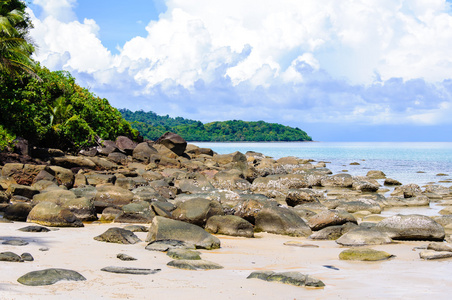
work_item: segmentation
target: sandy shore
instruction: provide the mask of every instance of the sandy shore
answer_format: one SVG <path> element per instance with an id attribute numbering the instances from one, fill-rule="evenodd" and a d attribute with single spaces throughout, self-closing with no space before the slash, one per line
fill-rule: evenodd
<path id="1" fill-rule="evenodd" d="M 22 263 L 0 262 L 0 299 L 7 299 L 195 299 L 384 299 L 423 299 L 427 297 L 438 299 L 449 299 L 452 282 L 452 260 L 424 261 L 419 258 L 419 250 L 413 249 L 428 242 L 412 241 L 373 247 L 394 254 L 396 258 L 380 262 L 352 262 L 338 260 L 338 254 L 345 249 L 332 241 L 314 241 L 307 239 L 261 233 L 254 239 L 220 236 L 222 248 L 214 251 L 201 250 L 203 259 L 221 264 L 225 269 L 206 271 L 188 271 L 171 268 L 166 265 L 171 259 L 164 253 L 145 250 L 146 242 L 133 245 L 122 245 L 95 241 L 93 237 L 102 233 L 110 227 L 122 227 L 122 224 L 90 224 L 82 228 L 65 228 L 45 233 L 27 233 L 16 230 L 31 224 L 17 222 L 13 223 L 0 223 L 0 240 L 19 238 L 30 242 L 25 246 L 0 245 L 0 252 L 11 251 L 20 254 L 30 252 L 36 261 Z M 311 289 L 255 279 L 245 279 L 254 270 L 299 271 L 321 279 L 327 286 L 322 289 Z M 47 268 L 63 268 L 75 270 L 88 279 L 82 282 L 62 281 L 50 286 L 32 287 L 19 284 L 16 279 L 28 272 Z M 107 266 L 118 266 L 161 269 L 158 273 L 151 275 L 125 275 L 104 272 L 100 269 Z M 318 245 L 320 248 L 305 248 L 283 245 L 288 241 L 296 241 Z M 124 253 L 139 259 L 135 261 L 122 261 L 116 258 L 117 253 Z M 147 233 L 136 233 L 143 241 Z M 329 269 L 324 265 L 332 265 L 340 270 Z M 49 251 L 39 251 L 46 246 Z"/>

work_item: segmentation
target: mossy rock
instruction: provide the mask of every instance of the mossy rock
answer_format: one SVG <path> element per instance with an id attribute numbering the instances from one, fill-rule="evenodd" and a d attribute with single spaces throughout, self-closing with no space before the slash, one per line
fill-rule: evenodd
<path id="1" fill-rule="evenodd" d="M 186 249 L 169 249 L 167 253 L 168 256 L 174 259 L 179 260 L 201 260 L 200 253 L 200 252 L 192 250 Z"/>
<path id="2" fill-rule="evenodd" d="M 174 261 L 170 261 L 167 265 L 173 267 L 181 269 L 190 270 L 205 270 L 220 269 L 224 268 L 222 266 L 213 262 L 202 260 L 172 260 Z"/>
<path id="3" fill-rule="evenodd" d="M 51 285 L 61 280 L 76 281 L 83 281 L 87 279 L 75 271 L 63 269 L 44 269 L 46 270 L 33 271 L 26 274 L 21 277 L 17 280 L 20 284 L 31 286 L 36 286 Z"/>
<path id="4" fill-rule="evenodd" d="M 395 256 L 388 253 L 384 251 L 380 251 L 372 249 L 366 248 L 351 248 L 341 252 L 339 255 L 339 259 L 344 260 L 367 261 L 377 261 L 386 260 Z"/>

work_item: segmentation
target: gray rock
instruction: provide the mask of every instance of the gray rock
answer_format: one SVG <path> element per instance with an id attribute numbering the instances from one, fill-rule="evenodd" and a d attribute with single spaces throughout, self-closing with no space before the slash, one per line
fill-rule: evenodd
<path id="1" fill-rule="evenodd" d="M 34 261 L 34 260 L 33 256 L 29 253 L 23 253 L 22 252 L 21 257 L 23 260 L 24 261 Z"/>
<path id="2" fill-rule="evenodd" d="M 180 156 L 182 156 L 184 153 L 187 146 L 187 142 L 180 136 L 174 133 L 170 132 L 167 132 L 159 138 L 159 139 L 154 143 L 159 144 L 164 146 L 176 154 Z"/>
<path id="3" fill-rule="evenodd" d="M 204 229 L 208 232 L 215 234 L 221 234 L 233 236 L 239 236 L 251 238 L 254 237 L 254 228 L 252 224 L 240 217 L 231 215 L 222 216 L 213 216 L 209 218 Z"/>
<path id="4" fill-rule="evenodd" d="M 428 250 L 424 250 L 426 251 L 421 251 L 419 254 L 420 258 L 426 260 L 431 260 L 438 259 L 451 258 L 452 256 L 452 252 L 446 251 L 440 251 Z"/>
<path id="5" fill-rule="evenodd" d="M 132 156 L 134 160 L 137 160 L 146 163 L 150 162 L 149 161 L 151 156 L 158 153 L 158 151 L 154 148 L 147 142 L 144 142 L 139 144 L 133 149 L 133 153 Z"/>
<path id="6" fill-rule="evenodd" d="M 347 174 L 337 174 L 335 175 L 326 177 L 321 180 L 321 185 L 325 187 L 334 187 L 351 188 L 353 184 L 353 179 L 351 175 Z"/>
<path id="7" fill-rule="evenodd" d="M 4 245 L 20 246 L 24 246 L 30 244 L 26 241 L 22 240 L 13 239 L 11 240 L 7 240 L 1 243 Z"/>
<path id="8" fill-rule="evenodd" d="M 307 223 L 311 229 L 317 231 L 329 226 L 340 225 L 344 224 L 349 222 L 357 224 L 356 218 L 351 214 L 345 211 L 337 210 L 324 210 L 309 218 Z"/>
<path id="9" fill-rule="evenodd" d="M 306 203 L 315 202 L 319 203 L 318 202 L 324 199 L 323 193 L 316 192 L 311 189 L 290 189 L 288 192 L 285 200 L 287 204 L 288 205 L 293 207 L 299 205 Z"/>
<path id="10" fill-rule="evenodd" d="M 113 243 L 126 244 L 134 244 L 141 241 L 133 232 L 121 228 L 113 227 L 114 228 L 109 228 L 107 231 L 102 234 L 98 236 L 94 237 L 94 240 L 105 242 Z"/>
<path id="11" fill-rule="evenodd" d="M 85 157 L 81 156 L 71 156 L 67 155 L 69 156 L 57 157 L 52 157 L 51 160 L 51 164 L 70 169 L 75 168 L 94 169 L 97 165 L 92 161 Z"/>
<path id="12" fill-rule="evenodd" d="M 30 203 L 16 203 L 8 206 L 5 211 L 3 217 L 6 219 L 14 221 L 22 221 L 20 222 L 26 221 L 29 214 L 33 207 Z"/>
<path id="13" fill-rule="evenodd" d="M 392 239 L 401 240 L 421 240 L 442 241 L 445 237 L 445 232 L 443 227 L 432 219 L 426 216 L 412 214 L 414 215 L 398 215 L 387 218 L 379 222 L 375 227 L 379 231 L 387 233 Z"/>
<path id="14" fill-rule="evenodd" d="M 208 261 L 202 260 L 172 260 L 174 261 L 170 261 L 167 265 L 173 267 L 181 269 L 190 270 L 205 270 L 220 269 L 224 268 L 222 266 L 216 263 Z"/>
<path id="15" fill-rule="evenodd" d="M 349 231 L 358 227 L 355 223 L 349 222 L 342 225 L 329 226 L 322 229 L 313 233 L 309 238 L 311 239 L 320 240 L 336 240 Z"/>
<path id="16" fill-rule="evenodd" d="M 352 213 L 362 211 L 368 211 L 372 213 L 373 214 L 378 214 L 382 211 L 381 207 L 377 202 L 370 200 L 362 199 L 358 199 L 360 200 L 352 201 L 347 201 L 340 204 L 335 208 L 338 210 L 344 210 L 350 213 Z"/>
<path id="17" fill-rule="evenodd" d="M 74 181 L 75 176 L 74 176 L 73 172 L 69 169 L 57 166 L 50 166 L 45 170 L 55 177 L 59 185 L 62 185 L 67 188 L 72 188 Z"/>
<path id="18" fill-rule="evenodd" d="M 210 217 L 216 215 L 224 215 L 223 208 L 219 202 L 214 200 L 210 200 L 201 198 L 194 198 L 178 204 L 174 210 L 172 211 L 172 215 L 174 219 L 186 222 L 200 226 L 204 226 Z"/>
<path id="19" fill-rule="evenodd" d="M 255 230 L 256 232 L 263 231 L 271 233 L 278 234 L 296 236 L 303 236 L 307 237 L 312 233 L 309 227 L 294 211 L 287 208 L 281 207 L 271 207 L 262 209 L 257 215 L 256 219 Z"/>
<path id="20" fill-rule="evenodd" d="M 133 232 L 148 232 L 149 228 L 145 226 L 141 225 L 128 225 L 124 227 L 125 230 L 129 230 Z"/>
<path id="21" fill-rule="evenodd" d="M 452 252 L 452 244 L 446 243 L 430 243 L 427 247 L 428 250 L 441 251 L 445 251 Z"/>
<path id="22" fill-rule="evenodd" d="M 270 271 L 257 271 L 252 273 L 246 278 L 249 279 L 255 278 L 267 281 L 274 281 L 292 285 L 299 286 L 314 287 L 318 288 L 322 288 L 326 285 L 320 280 L 315 278 L 308 275 L 297 272 L 286 272 L 278 273 Z"/>
<path id="23" fill-rule="evenodd" d="M 25 232 L 48 232 L 51 230 L 47 228 L 42 226 L 30 225 L 32 226 L 28 226 L 18 229 L 19 230 Z"/>
<path id="24" fill-rule="evenodd" d="M 137 260 L 137 259 L 133 257 L 123 253 L 119 253 L 118 255 L 117 253 L 117 258 L 123 261 L 132 261 Z"/>
<path id="25" fill-rule="evenodd" d="M 393 196 L 407 198 L 418 196 L 422 194 L 422 192 L 420 188 L 417 184 L 407 184 L 409 185 L 396 186 L 394 190 L 391 194 L 391 196 Z"/>
<path id="26" fill-rule="evenodd" d="M 118 136 L 115 143 L 116 143 L 116 146 L 122 151 L 129 155 L 131 155 L 132 154 L 134 149 L 137 145 L 137 143 L 133 141 L 129 138 L 125 136 Z"/>
<path id="27" fill-rule="evenodd" d="M 367 228 L 359 227 L 349 231 L 336 240 L 336 244 L 337 243 L 344 246 L 358 246 L 375 245 L 379 245 L 392 243 L 392 240 L 388 234 L 379 231 L 372 228 Z"/>
<path id="28" fill-rule="evenodd" d="M 173 248 L 175 249 L 170 249 L 167 251 L 167 255 L 172 258 L 178 260 L 201 260 L 200 253 L 200 252 L 188 249 L 178 248 Z"/>
<path id="29" fill-rule="evenodd" d="M 170 250 L 173 249 L 195 249 L 195 248 L 194 244 L 178 240 L 167 239 L 165 240 L 158 240 L 150 242 L 145 248 L 146 250 L 155 251 L 165 252 Z"/>
<path id="30" fill-rule="evenodd" d="M 48 202 L 41 202 L 34 207 L 30 212 L 27 218 L 27 222 L 31 222 L 46 226 L 57 227 L 82 227 L 84 226 L 80 219 L 77 218 L 69 209 L 63 208 L 54 203 Z"/>
<path id="31" fill-rule="evenodd" d="M 51 285 L 57 282 L 62 280 L 75 281 L 83 281 L 87 279 L 81 275 L 81 274 L 75 271 L 63 269 L 55 269 L 51 268 L 53 269 L 48 269 L 30 272 L 20 277 L 17 281 L 23 285 L 34 286 L 38 286 Z"/>
<path id="32" fill-rule="evenodd" d="M 156 216 L 152 221 L 146 241 L 150 242 L 158 240 L 165 240 L 170 239 L 183 241 L 194 244 L 196 248 L 215 249 L 220 247 L 220 240 L 207 232 L 199 226 L 176 220 L 173 220 L 158 216 Z"/>
<path id="33" fill-rule="evenodd" d="M 385 179 L 386 177 L 385 173 L 379 170 L 371 170 L 367 172 L 366 176 L 373 179 Z"/>
<path id="34" fill-rule="evenodd" d="M 160 269 L 146 269 L 140 268 L 120 267 L 111 266 L 103 268 L 102 267 L 101 271 L 115 273 L 121 274 L 140 275 L 145 275 L 154 274 L 162 270 Z"/>
<path id="35" fill-rule="evenodd" d="M 95 203 L 96 209 L 101 211 L 107 207 L 121 207 L 130 203 L 133 199 L 134 194 L 128 190 L 115 186 L 101 186 L 97 188 L 97 193 L 95 197 Z"/>
<path id="36" fill-rule="evenodd" d="M 22 257 L 12 252 L 1 252 L 0 255 L 0 261 L 13 262 L 22 262 L 24 261 Z"/>

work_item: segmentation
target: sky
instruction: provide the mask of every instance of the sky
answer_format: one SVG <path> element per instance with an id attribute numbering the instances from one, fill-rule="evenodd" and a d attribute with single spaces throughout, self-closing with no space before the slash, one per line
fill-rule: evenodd
<path id="1" fill-rule="evenodd" d="M 452 141 L 452 4 L 444 0 L 189 0 L 27 0 L 34 28 L 29 33 L 39 48 L 34 58 L 52 70 L 67 70 L 76 78 L 77 82 L 98 96 L 107 99 L 113 107 L 156 112 L 161 115 L 178 116 L 207 122 L 228 120 L 265 121 L 301 128 L 317 141 Z"/>

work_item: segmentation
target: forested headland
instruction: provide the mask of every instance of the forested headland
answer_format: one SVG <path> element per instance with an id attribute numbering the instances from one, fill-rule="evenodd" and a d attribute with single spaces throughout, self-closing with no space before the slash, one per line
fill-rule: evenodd
<path id="1" fill-rule="evenodd" d="M 167 131 L 170 131 L 178 134 L 188 141 L 208 141 L 215 142 L 238 141 L 311 141 L 312 139 L 307 133 L 300 129 L 273 123 L 268 123 L 263 121 L 251 122 L 236 120 L 217 122 L 212 122 L 204 124 L 199 121 L 187 119 L 180 117 L 172 118 L 168 116 L 160 116 L 153 112 L 145 112 L 141 110 L 133 112 L 127 109 L 120 109 L 121 114 L 127 121 L 131 122 L 132 127 L 140 132 L 142 136 L 151 140 L 155 140 Z"/>

